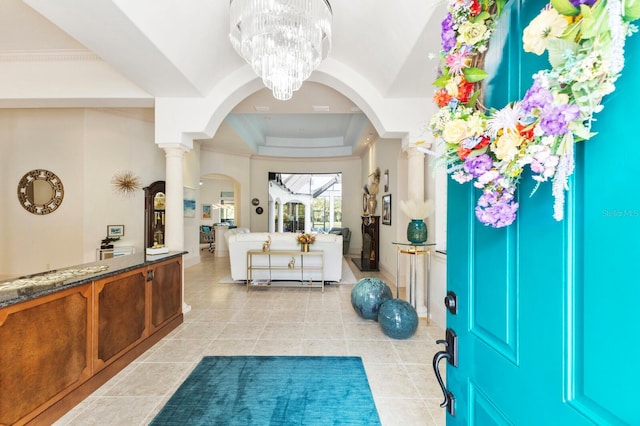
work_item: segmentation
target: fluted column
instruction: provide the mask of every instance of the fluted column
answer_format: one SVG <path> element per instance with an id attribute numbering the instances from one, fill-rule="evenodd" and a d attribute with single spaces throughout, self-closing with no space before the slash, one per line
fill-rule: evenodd
<path id="1" fill-rule="evenodd" d="M 163 144 L 159 146 L 165 151 L 166 163 L 166 177 L 165 182 L 166 202 L 165 241 L 165 245 L 171 251 L 184 251 L 184 224 L 183 201 L 184 194 L 183 163 L 184 154 L 189 150 L 184 145 L 178 144 Z M 183 313 L 191 311 L 191 306 L 186 304 L 184 300 L 184 284 L 182 292 L 183 308 Z M 184 275 L 181 280 L 184 283 Z"/>
<path id="2" fill-rule="evenodd" d="M 425 168 L 424 167 L 424 154 L 417 150 L 415 146 L 408 146 L 406 150 L 408 158 L 408 198 L 423 201 L 424 197 Z M 426 306 L 426 286 L 425 263 L 424 256 L 416 255 L 416 311 L 420 317 L 426 317 L 428 313 Z"/>

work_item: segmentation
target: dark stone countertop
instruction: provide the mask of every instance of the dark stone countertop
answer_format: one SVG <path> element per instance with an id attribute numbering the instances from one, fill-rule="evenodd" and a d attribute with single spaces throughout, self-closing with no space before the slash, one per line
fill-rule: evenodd
<path id="1" fill-rule="evenodd" d="M 183 255 L 187 252 L 169 252 L 171 253 L 151 256 L 143 253 L 119 256 L 109 259 L 84 264 L 72 267 L 59 269 L 0 281 L 0 309 L 9 306 L 93 281 L 150 265 Z"/>

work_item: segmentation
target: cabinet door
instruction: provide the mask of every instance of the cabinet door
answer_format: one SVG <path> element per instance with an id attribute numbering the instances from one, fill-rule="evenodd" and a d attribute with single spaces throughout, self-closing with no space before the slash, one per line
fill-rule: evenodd
<path id="1" fill-rule="evenodd" d="M 97 338 L 94 349 L 95 365 L 97 371 L 112 362 L 125 352 L 146 338 L 149 334 L 146 325 L 146 268 L 142 268 L 95 282 L 95 309 L 94 334 Z"/>
<path id="2" fill-rule="evenodd" d="M 90 326 L 91 302 L 91 284 L 86 284 L 30 301 L 0 309 L 0 373 L 0 424 L 7 425 L 30 420 L 84 382 L 91 376 Z"/>
<path id="3" fill-rule="evenodd" d="M 153 332 L 168 321 L 174 318 L 181 313 L 182 305 L 182 258 L 180 257 L 151 266 L 150 269 L 153 279 L 151 282 L 151 332 Z"/>

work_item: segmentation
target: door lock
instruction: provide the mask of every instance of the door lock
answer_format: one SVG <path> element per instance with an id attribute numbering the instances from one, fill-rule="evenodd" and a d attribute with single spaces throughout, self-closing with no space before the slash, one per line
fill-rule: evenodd
<path id="1" fill-rule="evenodd" d="M 446 297 L 445 295 L 444 302 L 445 306 L 449 311 L 451 314 L 456 315 L 457 313 L 457 297 L 454 291 L 448 291 Z"/>

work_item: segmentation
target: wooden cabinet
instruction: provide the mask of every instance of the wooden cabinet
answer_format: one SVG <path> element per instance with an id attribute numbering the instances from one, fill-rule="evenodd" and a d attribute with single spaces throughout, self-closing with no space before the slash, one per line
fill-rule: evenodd
<path id="1" fill-rule="evenodd" d="M 147 268 L 142 268 L 112 277 L 106 278 L 95 282 L 95 307 L 94 334 L 97 338 L 97 344 L 94 349 L 95 371 L 99 370 L 148 336 L 149 332 L 147 327 L 146 310 L 147 290 L 146 286 L 147 274 Z"/>
<path id="2" fill-rule="evenodd" d="M 7 425 L 29 421 L 91 377 L 92 373 L 91 352 L 91 331 L 90 321 L 92 309 L 91 297 L 92 291 L 91 284 L 86 284 L 16 305 L 0 309 L 0 424 Z"/>
<path id="3" fill-rule="evenodd" d="M 152 263 L 113 275 L 0 309 L 0 425 L 19 424 L 50 424 L 103 384 L 182 322 L 182 256 L 176 256 L 156 263 Z"/>
<path id="4" fill-rule="evenodd" d="M 160 328 L 180 314 L 182 310 L 182 288 L 181 284 L 182 280 L 181 276 L 182 272 L 182 257 L 154 265 L 149 269 L 150 277 L 150 331 L 153 332 Z"/>
<path id="5" fill-rule="evenodd" d="M 360 263 L 360 270 L 365 271 L 378 271 L 379 249 L 379 232 L 380 216 L 362 216 L 362 223 L 361 227 L 362 233 L 362 247 Z"/>
<path id="6" fill-rule="evenodd" d="M 144 188 L 145 194 L 145 235 L 146 247 L 164 246 L 165 230 L 165 206 L 166 202 L 165 187 L 165 181 L 157 181 Z"/>

